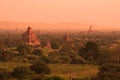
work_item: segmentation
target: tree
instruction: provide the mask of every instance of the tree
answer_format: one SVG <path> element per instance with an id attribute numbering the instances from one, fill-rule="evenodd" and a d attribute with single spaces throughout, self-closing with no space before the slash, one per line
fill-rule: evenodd
<path id="1" fill-rule="evenodd" d="M 29 45 L 25 44 L 20 44 L 19 46 L 18 44 L 17 50 L 20 54 L 24 55 L 32 52 L 32 49 Z"/>
<path id="2" fill-rule="evenodd" d="M 62 63 L 70 63 L 71 62 L 71 58 L 69 56 L 65 55 L 59 55 L 59 59 L 62 60 Z"/>
<path id="3" fill-rule="evenodd" d="M 46 63 L 40 62 L 36 62 L 36 63 L 30 66 L 30 69 L 36 73 L 37 74 L 50 74 L 50 70 Z"/>
<path id="4" fill-rule="evenodd" d="M 88 41 L 85 46 L 86 47 L 82 47 L 79 52 L 80 52 L 80 56 L 81 56 L 86 59 L 88 60 L 92 60 L 92 61 L 97 59 L 97 57 L 100 51 L 99 47 L 96 43 L 92 41 Z"/>
<path id="5" fill-rule="evenodd" d="M 60 47 L 60 46 L 57 42 L 53 41 L 51 43 L 51 48 L 54 49 L 59 49 Z"/>
<path id="6" fill-rule="evenodd" d="M 119 47 L 116 48 L 108 50 L 110 51 L 108 55 L 107 53 L 107 57 L 102 58 L 102 64 L 104 64 L 100 67 L 99 71 L 100 69 L 100 71 L 95 79 L 96 80 L 119 80 L 120 78 L 120 53 L 119 55 L 120 52 Z"/>
<path id="7" fill-rule="evenodd" d="M 120 78 L 120 65 L 114 64 L 107 64 L 103 65 L 100 69 L 100 73 L 99 71 L 97 78 L 96 76 L 95 80 L 119 80 Z"/>
<path id="8" fill-rule="evenodd" d="M 31 73 L 32 75 L 32 72 L 28 67 L 20 66 L 18 67 L 17 67 L 13 70 L 12 75 L 13 77 L 19 79 L 17 80 L 21 80 L 27 78 Z"/>
<path id="9" fill-rule="evenodd" d="M 70 56 L 75 55 L 79 52 L 78 51 L 76 47 L 76 46 L 66 43 L 66 45 L 65 43 L 59 51 L 61 54 L 66 54 Z"/>
<path id="10" fill-rule="evenodd" d="M 40 49 L 34 49 L 32 53 L 39 56 L 43 54 L 43 51 Z"/>
<path id="11" fill-rule="evenodd" d="M 14 58 L 15 55 L 14 54 L 12 51 L 5 48 L 0 48 L 0 60 L 3 61 L 8 61 Z"/>
<path id="12" fill-rule="evenodd" d="M 10 72 L 5 69 L 0 69 L 0 80 L 8 80 L 10 77 Z"/>
<path id="13" fill-rule="evenodd" d="M 84 59 L 82 57 L 75 55 L 77 56 L 72 56 L 71 59 L 72 59 L 70 63 L 73 64 L 85 64 L 86 63 Z"/>

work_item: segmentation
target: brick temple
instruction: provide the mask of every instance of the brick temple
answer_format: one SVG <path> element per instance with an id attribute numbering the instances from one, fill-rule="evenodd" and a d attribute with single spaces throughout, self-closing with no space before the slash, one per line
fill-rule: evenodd
<path id="1" fill-rule="evenodd" d="M 52 42 L 48 41 L 47 42 L 46 48 L 50 48 L 49 49 L 51 48 L 51 43 Z"/>
<path id="2" fill-rule="evenodd" d="M 33 46 L 40 45 L 40 39 L 38 39 L 32 30 L 32 28 L 30 27 L 28 27 L 26 32 L 23 34 L 22 39 L 24 42 L 25 43 Z"/>
<path id="3" fill-rule="evenodd" d="M 68 42 L 70 41 L 70 37 L 68 33 L 65 33 L 64 38 L 63 36 L 63 41 Z"/>

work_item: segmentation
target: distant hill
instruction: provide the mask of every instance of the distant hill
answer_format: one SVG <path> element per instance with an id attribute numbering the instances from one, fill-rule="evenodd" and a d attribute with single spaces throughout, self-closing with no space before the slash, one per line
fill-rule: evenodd
<path id="1" fill-rule="evenodd" d="M 81 23 L 73 23 L 75 22 L 71 23 L 67 22 L 61 23 L 53 23 L 55 24 L 47 23 L 30 23 L 16 22 L 8 22 L 6 21 L 2 22 L 1 20 L 0 25 L 0 30 L 13 30 L 17 29 L 20 30 L 24 30 L 29 26 L 30 26 L 34 29 L 32 30 L 38 30 L 53 31 L 87 31 L 89 29 L 90 25 L 88 25 Z M 105 30 L 120 30 L 120 27 L 116 27 L 104 26 L 93 25 L 93 29 L 94 31 Z"/>

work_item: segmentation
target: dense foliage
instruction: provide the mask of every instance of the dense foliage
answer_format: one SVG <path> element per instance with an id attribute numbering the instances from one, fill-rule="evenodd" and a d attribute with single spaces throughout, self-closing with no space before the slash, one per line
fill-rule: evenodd
<path id="1" fill-rule="evenodd" d="M 28 67 L 20 67 L 22 66 L 16 67 L 12 70 L 8 71 L 4 69 L 0 69 L 0 80 L 7 80 L 11 78 L 20 79 L 28 78 L 28 77 L 34 80 L 64 80 L 64 78 L 57 76 L 53 76 L 53 77 L 50 75 L 51 71 L 48 65 L 49 64 L 68 64 L 73 65 L 77 64 L 85 65 L 90 64 L 100 66 L 99 72 L 95 78 L 92 79 L 99 80 L 119 80 L 120 76 L 119 77 L 120 70 L 119 72 L 120 65 L 119 67 L 120 61 L 120 36 L 120 32 L 116 33 L 104 32 L 103 33 L 99 32 L 94 32 L 88 35 L 88 34 L 84 32 L 76 33 L 71 33 L 70 37 L 71 39 L 72 40 L 68 42 L 64 42 L 63 39 L 64 34 L 62 33 L 57 33 L 50 35 L 52 34 L 46 33 L 42 34 L 36 33 L 40 39 L 41 40 L 41 44 L 40 46 L 32 47 L 30 45 L 24 44 L 23 43 L 21 39 L 21 35 L 23 34 L 19 33 L 5 32 L 4 33 L 0 32 L 0 62 L 8 63 L 9 62 L 19 62 L 24 65 L 25 64 L 22 63 L 29 64 Z M 92 80 L 89 78 L 71 78 L 71 80 Z M 47 41 L 51 41 L 51 48 L 49 49 L 45 48 L 47 44 Z M 42 79 L 43 75 L 45 77 Z M 40 61 L 44 61 L 41 63 Z M 8 70 L 10 66 L 8 66 Z M 47 62 L 45 63 L 43 63 L 43 62 Z M 77 69 L 76 72 L 78 71 Z M 47 77 L 45 76 L 48 75 Z"/>
<path id="2" fill-rule="evenodd" d="M 26 78 L 32 74 L 32 72 L 29 68 L 22 66 L 18 66 L 20 67 L 17 67 L 13 70 L 12 75 L 12 77 L 17 78 L 19 80 L 25 79 Z"/>
<path id="3" fill-rule="evenodd" d="M 88 60 L 92 61 L 97 59 L 100 51 L 99 47 L 96 43 L 92 41 L 88 41 L 85 46 L 86 47 L 82 47 L 80 50 L 80 56 L 81 56 L 87 60 Z"/>
<path id="4" fill-rule="evenodd" d="M 10 76 L 10 72 L 5 69 L 0 69 L 0 80 L 8 80 L 9 79 L 11 75 Z"/>
<path id="5" fill-rule="evenodd" d="M 38 62 L 30 66 L 30 69 L 33 71 L 37 74 L 50 74 L 50 70 L 48 66 L 46 66 L 48 65 L 42 62 Z"/>
<path id="6" fill-rule="evenodd" d="M 17 46 L 17 50 L 21 55 L 30 54 L 32 51 L 32 49 L 29 45 L 25 44 L 21 44 Z"/>

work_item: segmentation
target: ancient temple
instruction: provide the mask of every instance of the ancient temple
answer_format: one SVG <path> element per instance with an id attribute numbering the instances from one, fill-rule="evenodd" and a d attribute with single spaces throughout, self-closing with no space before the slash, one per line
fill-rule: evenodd
<path id="1" fill-rule="evenodd" d="M 46 48 L 50 48 L 49 49 L 51 48 L 51 43 L 52 42 L 48 41 L 47 42 Z"/>
<path id="2" fill-rule="evenodd" d="M 93 26 L 91 24 L 88 31 L 88 33 L 91 33 L 92 31 Z"/>
<path id="3" fill-rule="evenodd" d="M 40 45 L 40 41 L 36 36 L 32 30 L 32 28 L 30 27 L 28 27 L 26 32 L 23 34 L 22 39 L 24 42 L 25 43 L 33 46 Z"/>
<path id="4" fill-rule="evenodd" d="M 70 41 L 70 37 L 68 33 L 65 33 L 65 37 L 64 35 L 63 39 L 65 42 L 69 42 Z"/>

